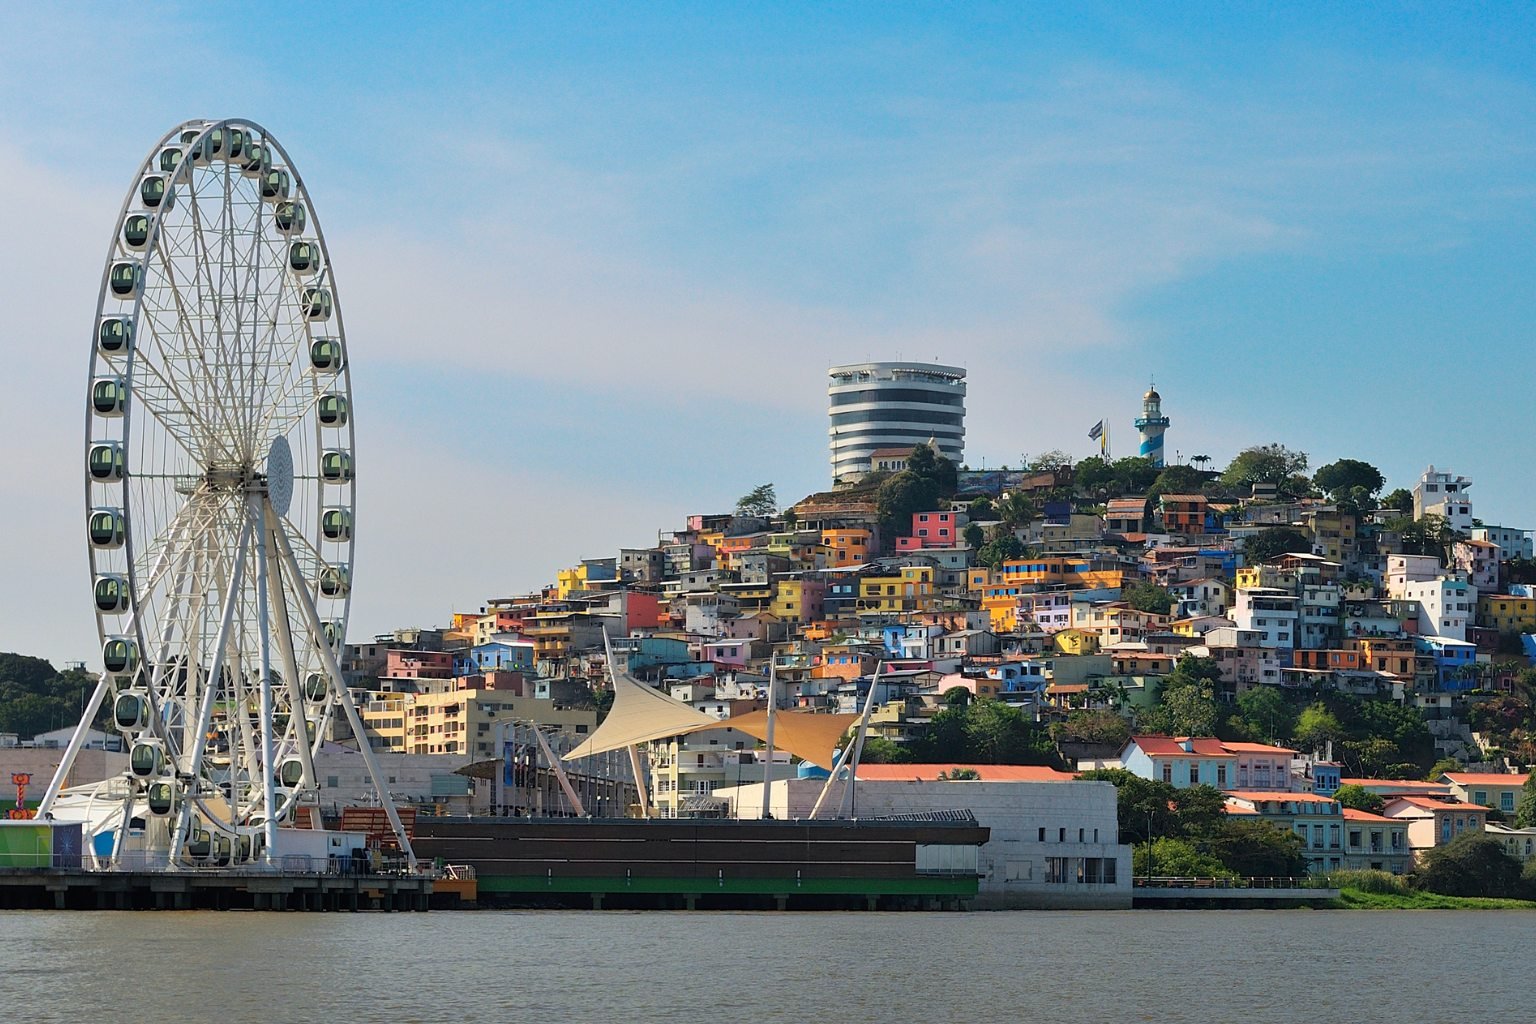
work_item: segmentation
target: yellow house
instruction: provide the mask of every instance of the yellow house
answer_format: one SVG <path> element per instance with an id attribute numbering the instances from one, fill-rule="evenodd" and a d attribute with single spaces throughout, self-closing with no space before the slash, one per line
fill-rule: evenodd
<path id="1" fill-rule="evenodd" d="M 1068 655 L 1085 655 L 1094 653 L 1099 649 L 1100 637 L 1096 632 L 1075 628 L 1070 628 L 1059 631 L 1052 635 L 1052 640 L 1057 649 Z"/>
<path id="2" fill-rule="evenodd" d="M 932 610 L 935 604 L 934 569 L 930 566 L 908 566 L 900 569 L 898 575 L 861 577 L 857 608 L 861 615 L 873 615 Z"/>
<path id="3" fill-rule="evenodd" d="M 1309 524 L 1313 534 L 1315 552 L 1330 561 L 1341 562 L 1354 559 L 1356 555 L 1356 519 L 1354 515 L 1335 510 L 1330 512 L 1319 511 L 1309 516 Z"/>
<path id="4" fill-rule="evenodd" d="M 818 595 L 824 591 L 824 584 L 819 581 L 812 582 L 800 579 L 778 580 L 771 606 L 772 613 L 783 622 L 794 623 L 806 623 L 822 614 L 822 603 Z"/>
<path id="5" fill-rule="evenodd" d="M 854 529 L 826 529 L 822 531 L 821 542 L 826 554 L 828 568 L 840 568 L 864 564 L 870 556 L 872 533 L 869 529 L 856 528 Z"/>
<path id="6" fill-rule="evenodd" d="M 1523 633 L 1536 632 L 1536 599 L 1502 594 L 1481 595 L 1478 600 L 1478 625 L 1496 629 L 1502 633 Z"/>
<path id="7" fill-rule="evenodd" d="M 1026 588 L 998 583 L 986 586 L 981 590 L 980 608 L 990 614 L 993 632 L 1011 633 L 1017 630 L 1019 622 L 1019 595 L 1025 592 Z"/>
<path id="8" fill-rule="evenodd" d="M 574 735 L 586 735 L 597 726 L 595 710 L 557 707 L 551 701 L 526 698 L 495 690 L 462 690 L 440 693 L 418 694 L 382 694 L 360 709 L 365 729 L 382 749 L 409 754 L 453 754 L 471 757 L 495 757 L 497 725 L 504 722 L 520 720 L 555 726 Z"/>
<path id="9" fill-rule="evenodd" d="M 1119 588 L 1124 582 L 1124 571 L 1120 569 L 1095 569 L 1088 559 L 1058 556 L 1004 561 L 999 574 L 1002 583 L 1026 586 L 1056 586 L 1063 585 L 1086 589 Z"/>
<path id="10" fill-rule="evenodd" d="M 1450 784 L 1454 797 L 1466 803 L 1482 806 L 1508 814 L 1515 812 L 1524 786 L 1529 774 L 1515 774 L 1451 772 L 1442 774 L 1438 780 Z"/>
<path id="11" fill-rule="evenodd" d="M 1167 628 L 1168 617 L 1138 610 L 1121 603 L 1098 604 L 1083 602 L 1074 603 L 1072 611 L 1073 627 L 1099 633 L 1102 642 L 1113 643 L 1142 638 L 1147 632 Z"/>
<path id="12" fill-rule="evenodd" d="M 984 566 L 968 568 L 966 575 L 967 589 L 972 592 L 981 591 L 990 586 L 1000 584 L 1000 578 L 991 570 Z"/>

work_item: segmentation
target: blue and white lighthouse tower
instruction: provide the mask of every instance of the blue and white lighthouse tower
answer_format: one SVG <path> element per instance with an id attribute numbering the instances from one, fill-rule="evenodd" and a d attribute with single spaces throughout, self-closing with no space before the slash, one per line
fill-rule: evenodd
<path id="1" fill-rule="evenodd" d="M 1161 414 L 1160 396 L 1153 386 L 1148 391 L 1144 394 L 1142 416 L 1135 421 L 1135 425 L 1139 432 L 1141 439 L 1139 455 L 1150 460 L 1153 465 L 1160 468 L 1164 466 L 1164 434 L 1170 423 L 1169 419 Z"/>

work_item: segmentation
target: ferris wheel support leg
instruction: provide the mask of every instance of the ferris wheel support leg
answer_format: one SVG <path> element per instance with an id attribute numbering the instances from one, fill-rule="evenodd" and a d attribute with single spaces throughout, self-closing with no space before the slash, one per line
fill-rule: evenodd
<path id="1" fill-rule="evenodd" d="M 99 675 L 92 695 L 82 708 L 81 718 L 72 734 L 64 755 L 37 808 L 37 818 L 42 818 L 49 813 L 83 746 L 97 711 L 111 684 L 109 674 L 104 672 Z M 178 526 L 156 563 L 151 575 L 158 575 L 169 561 L 170 553 L 182 534 L 183 528 Z M 134 615 L 129 621 L 130 629 L 136 622 L 138 612 L 135 608 Z M 156 659 L 156 673 L 161 672 L 160 659 Z M 183 564 L 186 556 L 182 554 Z"/>
<path id="2" fill-rule="evenodd" d="M 263 826 L 264 838 L 263 862 L 269 867 L 275 866 L 277 832 L 273 724 L 273 700 L 271 678 L 271 645 L 268 597 L 269 575 L 268 542 L 269 536 L 265 520 L 265 498 L 253 498 L 249 505 L 250 526 L 258 535 L 256 597 L 259 626 L 260 664 L 260 732 L 262 784 L 264 816 Z"/>
<path id="3" fill-rule="evenodd" d="M 92 695 L 83 708 L 81 718 L 72 734 L 63 757 L 37 808 L 37 816 L 40 820 L 50 813 L 52 806 L 84 743 L 95 715 L 110 685 L 110 676 L 103 671 L 99 676 Z"/>
<path id="4" fill-rule="evenodd" d="M 361 719 L 352 701 L 333 648 L 327 643 L 313 599 L 304 587 L 295 585 L 295 592 L 305 624 L 317 641 L 316 645 L 336 696 L 358 741 L 358 746 L 384 810 L 412 872 L 417 871 L 417 860 L 372 751 Z M 291 543 L 281 529 L 274 531 L 283 565 L 296 582 L 304 578 L 293 553 Z"/>
<path id="5" fill-rule="evenodd" d="M 307 788 L 317 786 L 317 777 L 313 761 L 313 745 L 319 742 L 318 729 L 315 736 L 310 736 L 308 709 L 301 689 L 298 666 L 293 643 L 287 602 L 282 582 L 283 567 L 280 559 L 276 557 L 277 547 L 274 534 L 275 513 L 269 508 L 265 508 L 263 528 L 268 551 L 274 556 L 268 580 L 269 600 L 276 627 L 273 632 L 288 690 L 291 709 L 301 709 L 304 723 L 303 740 L 295 744 L 304 774 L 300 785 Z"/>
<path id="6" fill-rule="evenodd" d="M 211 722 L 214 701 L 219 689 L 235 611 L 243 584 L 246 553 L 251 539 L 251 524 L 248 518 L 242 527 L 236 550 L 236 557 L 229 579 L 212 661 L 202 698 L 189 773 L 188 791 L 183 794 L 169 852 L 170 863 L 175 864 L 179 859 L 191 818 L 193 798 L 199 785 L 207 744 L 207 735 Z"/>

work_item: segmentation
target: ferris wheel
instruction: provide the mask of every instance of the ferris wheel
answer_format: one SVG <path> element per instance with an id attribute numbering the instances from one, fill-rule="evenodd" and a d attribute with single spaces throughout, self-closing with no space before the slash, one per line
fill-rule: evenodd
<path id="1" fill-rule="evenodd" d="M 119 213 L 103 276 L 93 329 L 85 439 L 86 534 L 104 672 L 38 812 L 88 822 L 87 852 L 99 867 L 276 865 L 280 830 L 316 801 L 315 756 L 335 714 L 346 715 L 381 794 L 386 794 L 338 665 L 350 606 L 355 501 L 352 404 L 347 348 L 330 260 L 308 192 L 287 154 L 266 129 L 245 120 L 188 121 L 163 137 L 147 156 Z M 62 790 L 63 781 L 103 700 L 129 748 L 128 772 L 102 783 Z M 388 796 L 381 800 L 408 856 L 410 849 Z"/>

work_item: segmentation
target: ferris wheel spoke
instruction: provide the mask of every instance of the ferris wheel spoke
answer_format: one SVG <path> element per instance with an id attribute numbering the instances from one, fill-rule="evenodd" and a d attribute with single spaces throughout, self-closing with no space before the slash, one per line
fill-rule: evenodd
<path id="1" fill-rule="evenodd" d="M 206 346 L 200 318 L 194 323 L 194 317 L 187 312 L 186 299 L 181 293 L 181 285 L 174 267 L 164 250 L 160 250 L 160 261 L 169 290 L 179 329 L 177 333 L 183 341 L 179 348 L 187 353 L 203 353 Z M 224 415 L 224 433 L 221 437 L 216 430 L 203 430 L 218 437 L 226 450 L 230 450 L 226 406 L 221 402 L 209 400 L 215 392 L 209 387 L 204 387 L 204 397 L 200 404 L 201 410 L 195 410 L 181 398 L 181 408 L 204 428 L 215 427 L 204 414 Z M 206 361 L 186 360 L 190 368 L 203 361 L 204 379 L 208 378 Z"/>

